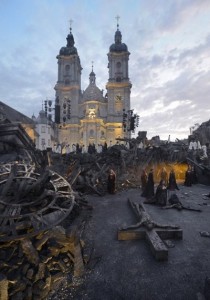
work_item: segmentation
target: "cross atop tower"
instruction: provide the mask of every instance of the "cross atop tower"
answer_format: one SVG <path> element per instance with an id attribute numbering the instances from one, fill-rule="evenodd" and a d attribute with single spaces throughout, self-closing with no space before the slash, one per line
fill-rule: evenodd
<path id="1" fill-rule="evenodd" d="M 119 22 L 120 16 L 118 15 L 115 17 L 117 21 L 117 29 L 119 29 Z"/>
<path id="2" fill-rule="evenodd" d="M 72 19 L 69 20 L 70 26 L 70 33 L 72 29 L 72 27 L 71 29 L 73 21 Z"/>
<path id="3" fill-rule="evenodd" d="M 91 61 L 92 65 L 92 72 L 93 70 L 93 65 L 94 61 Z"/>

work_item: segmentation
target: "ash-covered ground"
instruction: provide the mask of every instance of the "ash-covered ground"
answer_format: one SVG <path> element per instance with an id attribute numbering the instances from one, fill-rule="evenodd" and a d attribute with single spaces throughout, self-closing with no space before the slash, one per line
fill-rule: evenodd
<path id="1" fill-rule="evenodd" d="M 210 276 L 210 238 L 201 236 L 200 232 L 210 232 L 210 198 L 203 196 L 210 193 L 210 187 L 199 184 L 187 187 L 180 183 L 177 194 L 182 203 L 202 210 L 201 212 L 171 209 L 164 210 L 155 205 L 143 205 L 153 219 L 159 223 L 178 225 L 183 229 L 183 240 L 168 240 L 169 252 L 168 261 L 156 261 L 152 254 L 148 244 L 145 240 L 117 241 L 117 232 L 119 227 L 136 223 L 136 218 L 127 203 L 127 198 L 138 203 L 146 200 L 140 196 L 142 191 L 138 188 L 118 192 L 114 195 L 106 195 L 102 197 L 95 195 L 88 195 L 89 204 L 93 206 L 92 216 L 86 224 L 83 234 L 84 243 L 88 249 L 90 259 L 86 267 L 84 276 L 65 282 L 58 290 L 53 293 L 49 299 L 64 299 L 93 300 L 97 299 L 104 300 L 182 300 L 188 299 L 193 300 L 198 299 L 198 293 L 203 293 L 204 289 L 205 278 Z"/>

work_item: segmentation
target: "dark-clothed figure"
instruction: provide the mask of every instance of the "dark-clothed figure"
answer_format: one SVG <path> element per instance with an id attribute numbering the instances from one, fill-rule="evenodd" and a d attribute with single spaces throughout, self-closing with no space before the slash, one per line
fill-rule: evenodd
<path id="1" fill-rule="evenodd" d="M 192 179 L 192 184 L 197 184 L 198 183 L 198 179 L 195 167 L 193 166 L 191 167 Z"/>
<path id="2" fill-rule="evenodd" d="M 145 188 L 147 183 L 148 177 L 146 170 L 145 169 L 142 171 L 141 178 L 141 184 L 142 192 L 144 192 Z"/>
<path id="3" fill-rule="evenodd" d="M 174 170 L 172 169 L 170 172 L 169 176 L 169 180 L 168 187 L 167 187 L 169 191 L 172 191 L 179 190 L 178 186 L 177 186 L 175 174 Z"/>
<path id="4" fill-rule="evenodd" d="M 154 182 L 153 173 L 153 169 L 151 169 L 148 175 L 148 178 L 145 189 L 142 194 L 141 196 L 146 198 L 147 199 L 151 199 L 154 195 Z"/>
<path id="5" fill-rule="evenodd" d="M 109 172 L 107 184 L 107 189 L 110 194 L 114 194 L 116 189 L 116 176 L 115 172 L 111 169 Z"/>
<path id="6" fill-rule="evenodd" d="M 185 178 L 184 185 L 190 187 L 188 186 L 192 186 L 192 175 L 191 166 L 188 166 L 188 168 L 185 173 Z"/>
<path id="7" fill-rule="evenodd" d="M 106 152 L 108 148 L 108 146 L 106 142 L 104 142 L 104 144 L 102 148 L 102 152 Z"/>
<path id="8" fill-rule="evenodd" d="M 165 206 L 167 203 L 167 187 L 164 180 L 161 180 L 158 186 L 157 187 L 155 195 L 156 203 L 157 204 L 162 205 L 160 206 Z"/>

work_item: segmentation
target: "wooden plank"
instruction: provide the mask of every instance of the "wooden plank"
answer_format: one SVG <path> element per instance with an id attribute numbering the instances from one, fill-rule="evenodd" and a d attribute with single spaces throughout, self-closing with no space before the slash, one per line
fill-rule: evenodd
<path id="1" fill-rule="evenodd" d="M 154 229 L 150 231 L 146 231 L 146 239 L 148 242 L 153 255 L 154 255 L 155 259 L 159 261 L 167 260 L 168 258 L 168 249 L 164 243 L 160 238 L 156 231 Z"/>
<path id="2" fill-rule="evenodd" d="M 118 233 L 118 240 L 133 240 L 144 239 L 146 238 L 146 234 L 145 230 L 119 230 Z"/>

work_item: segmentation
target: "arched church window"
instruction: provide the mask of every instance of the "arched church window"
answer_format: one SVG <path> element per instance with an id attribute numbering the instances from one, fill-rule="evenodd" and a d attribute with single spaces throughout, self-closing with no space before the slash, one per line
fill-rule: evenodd
<path id="1" fill-rule="evenodd" d="M 105 132 L 104 134 L 104 131 L 101 131 L 101 136 L 104 136 Z"/>
<path id="2" fill-rule="evenodd" d="M 83 138 L 83 132 L 81 132 L 81 138 Z"/>
<path id="3" fill-rule="evenodd" d="M 66 65 L 65 68 L 65 74 L 68 75 L 69 75 L 70 67 L 70 65 Z"/>
<path id="4" fill-rule="evenodd" d="M 117 77 L 116 80 L 116 82 L 121 82 L 121 77 Z"/>
<path id="5" fill-rule="evenodd" d="M 66 79 L 65 81 L 65 85 L 69 85 L 70 83 L 69 79 Z"/>

